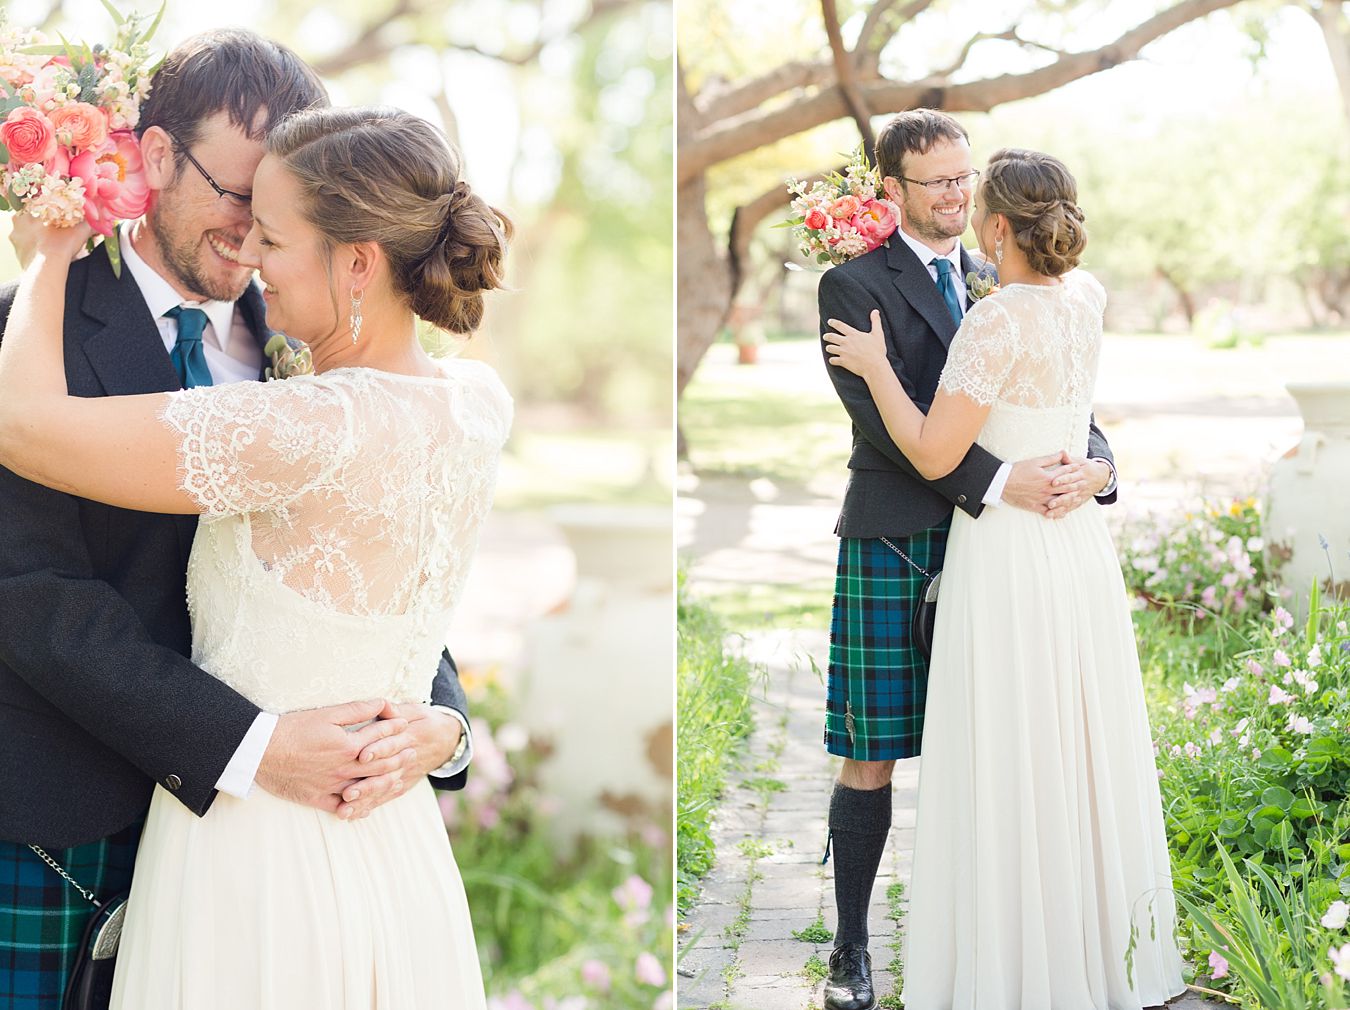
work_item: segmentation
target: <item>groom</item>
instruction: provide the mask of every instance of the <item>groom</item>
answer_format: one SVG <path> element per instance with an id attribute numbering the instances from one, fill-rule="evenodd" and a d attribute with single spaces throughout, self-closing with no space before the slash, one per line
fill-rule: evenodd
<path id="1" fill-rule="evenodd" d="M 346 817 L 362 817 L 419 775 L 432 774 L 446 788 L 462 787 L 471 750 L 463 692 L 447 654 L 431 691 L 437 707 L 412 705 L 384 708 L 379 700 L 271 716 L 190 662 L 191 638 L 185 599 L 185 569 L 198 519 L 124 511 L 49 490 L 0 470 L 0 1010 L 56 1010 L 91 904 L 28 848 L 37 843 L 101 901 L 128 888 L 141 825 L 155 782 L 199 816 L 207 814 L 218 789 L 244 799 L 254 787 Z M 261 291 L 236 256 L 251 223 L 249 194 L 267 130 L 293 111 L 328 103 L 321 81 L 293 52 L 249 32 L 230 30 L 197 35 L 170 53 L 157 73 L 138 128 L 152 201 L 145 218 L 122 226 L 122 277 L 117 278 L 102 247 L 72 267 L 66 301 L 65 356 L 70 391 L 81 397 L 141 393 L 261 378 L 266 329 Z M 0 288 L 0 324 L 7 320 L 17 286 Z M 349 733 L 345 727 L 374 719 L 372 725 Z"/>
<path id="2" fill-rule="evenodd" d="M 954 507 L 977 518 L 985 507 L 1021 507 L 1056 519 L 1094 496 L 1102 503 L 1114 503 L 1116 479 L 1110 450 L 1095 423 L 1090 427 L 1089 460 L 1060 455 L 1008 464 L 975 445 L 952 474 L 926 482 L 892 441 L 863 379 L 827 362 L 827 370 L 854 427 L 849 480 L 835 533 L 841 538 L 831 631 L 825 737 L 827 751 L 845 758 L 828 810 L 838 921 L 825 996 L 825 1010 L 867 1010 L 874 1005 L 866 913 L 891 824 L 891 779 L 895 761 L 919 754 L 927 683 L 927 662 L 911 640 L 910 627 L 923 577 L 914 566 L 940 571 Z M 901 209 L 900 226 L 884 246 L 824 273 L 818 292 L 822 336 L 833 318 L 867 330 L 871 311 L 879 309 L 890 348 L 890 360 L 906 391 L 925 411 L 933 399 L 950 344 L 970 303 L 965 278 L 980 269 L 958 241 L 968 225 L 976 179 L 967 133 L 950 115 L 922 108 L 894 116 L 877 138 L 877 164 L 887 196 Z"/>

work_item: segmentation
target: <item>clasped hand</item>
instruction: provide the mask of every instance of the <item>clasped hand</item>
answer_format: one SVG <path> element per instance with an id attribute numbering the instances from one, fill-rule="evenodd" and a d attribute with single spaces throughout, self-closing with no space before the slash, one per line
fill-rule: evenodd
<path id="1" fill-rule="evenodd" d="M 362 818 L 447 761 L 456 748 L 463 728 L 454 717 L 423 704 L 397 704 L 377 699 L 281 715 L 258 770 L 256 783 L 274 795 L 351 819 Z"/>

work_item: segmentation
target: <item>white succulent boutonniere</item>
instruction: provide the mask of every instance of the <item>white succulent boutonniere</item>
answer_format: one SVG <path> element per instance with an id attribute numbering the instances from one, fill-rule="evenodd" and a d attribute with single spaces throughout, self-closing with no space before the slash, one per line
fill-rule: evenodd
<path id="1" fill-rule="evenodd" d="M 979 272 L 969 272 L 965 277 L 968 298 L 973 303 L 1001 289 L 994 272 L 982 268 Z"/>
<path id="2" fill-rule="evenodd" d="M 271 357 L 272 365 L 265 370 L 265 380 L 285 379 L 295 375 L 315 374 L 310 350 L 304 342 L 277 332 L 268 341 L 264 347 L 264 353 Z"/>

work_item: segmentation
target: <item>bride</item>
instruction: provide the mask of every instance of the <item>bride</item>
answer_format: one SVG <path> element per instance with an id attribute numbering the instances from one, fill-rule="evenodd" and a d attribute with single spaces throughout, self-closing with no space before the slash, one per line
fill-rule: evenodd
<path id="1" fill-rule="evenodd" d="M 417 117 L 390 109 L 318 109 L 294 115 L 270 134 L 253 190 L 254 221 L 240 260 L 260 270 L 270 325 L 310 344 L 317 374 L 263 384 L 243 382 L 162 394 L 91 399 L 67 396 L 61 341 L 69 264 L 90 234 L 88 227 L 44 228 L 15 302 L 0 354 L 0 463 L 31 480 L 86 498 L 134 510 L 203 515 L 187 571 L 195 662 L 269 712 L 288 712 L 371 696 L 397 703 L 425 700 L 493 489 L 498 458 L 510 424 L 511 399 L 490 367 L 471 360 L 432 361 L 417 343 L 417 317 L 455 332 L 471 332 L 481 320 L 483 292 L 499 286 L 510 222 L 470 191 L 444 138 Z M 348 820 L 256 790 L 246 803 L 223 794 L 200 820 L 157 787 L 139 851 L 112 997 L 115 1009 L 482 1008 L 482 981 L 464 891 L 429 782 L 423 779 L 364 819 Z"/>
<path id="2" fill-rule="evenodd" d="M 1160 1004 L 1185 990 L 1174 936 L 1175 908 L 1152 746 L 1129 611 L 1118 561 L 1100 509 L 1084 508 L 1055 521 L 1018 509 L 991 510 L 977 523 L 958 510 L 953 519 L 935 630 L 923 741 L 911 899 L 906 929 L 904 1002 L 907 1010 L 1125 1010 Z M 929 481 L 955 468 L 974 441 L 1004 460 L 1085 449 L 1102 336 L 1103 288 L 1076 266 L 1087 241 L 1073 177 L 1059 161 L 1042 153 L 1009 149 L 995 153 L 984 174 L 972 223 L 982 252 L 998 264 L 1002 287 L 973 305 L 955 337 L 928 417 L 910 401 L 888 363 L 878 314 L 867 333 L 831 319 L 826 341 L 831 363 L 863 376 L 894 441 Z"/>

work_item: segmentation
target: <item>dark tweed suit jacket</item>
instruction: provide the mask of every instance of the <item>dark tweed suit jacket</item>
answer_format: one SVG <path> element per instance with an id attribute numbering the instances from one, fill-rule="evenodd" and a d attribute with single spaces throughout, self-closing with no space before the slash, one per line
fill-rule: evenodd
<path id="1" fill-rule="evenodd" d="M 848 464 L 850 475 L 835 533 L 844 538 L 904 537 L 935 526 L 957 507 L 977 518 L 983 509 L 982 500 L 1002 461 L 975 444 L 953 472 L 936 481 L 926 481 L 891 439 L 863 378 L 827 362 L 827 371 L 852 422 L 852 450 Z M 957 328 L 926 266 L 899 236 L 893 236 L 885 246 L 824 272 L 819 283 L 818 298 L 822 339 L 832 318 L 867 331 L 871 311 L 879 308 L 888 345 L 888 357 L 907 394 L 926 413 L 935 394 L 948 349 Z M 1093 420 L 1090 429 L 1088 456 L 1113 460 L 1108 444 Z M 961 252 L 963 276 L 978 269 L 964 248 Z M 1109 504 L 1117 500 L 1114 492 L 1097 500 Z"/>
<path id="2" fill-rule="evenodd" d="M 143 513 L 114 508 L 40 487 L 0 467 L 0 839 L 58 847 L 88 843 L 118 831 L 142 817 L 157 781 L 200 816 L 215 798 L 215 784 L 258 712 L 255 705 L 189 661 L 191 639 L 185 594 L 185 569 L 196 529 L 197 517 Z M 69 392 L 86 397 L 170 391 L 181 386 L 153 319 L 129 271 L 117 279 L 102 248 L 72 265 L 65 306 L 65 359 Z M 464 693 L 447 653 L 433 685 L 433 702 L 465 712 Z M 268 337 L 261 294 L 252 284 L 237 305 L 260 344 Z M 7 322 L 18 285 L 0 288 L 0 325 Z M 464 785 L 463 773 L 438 785 L 455 789 Z"/>

